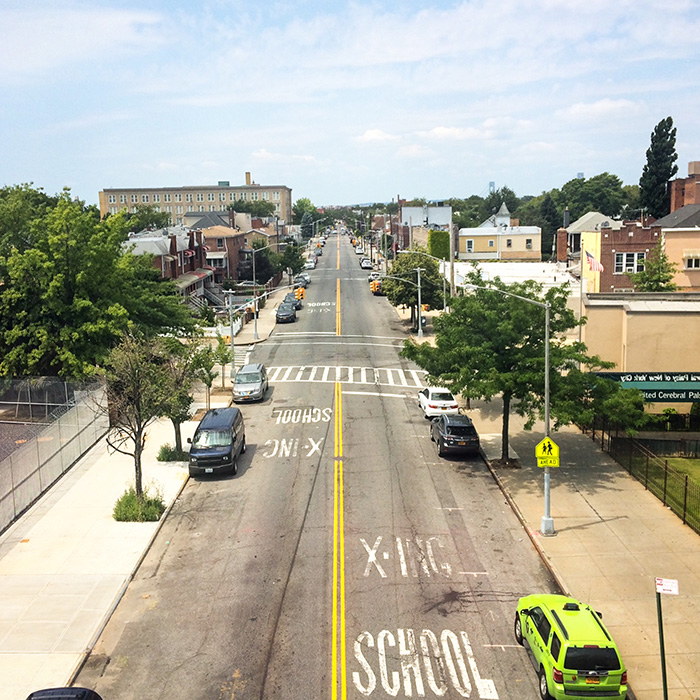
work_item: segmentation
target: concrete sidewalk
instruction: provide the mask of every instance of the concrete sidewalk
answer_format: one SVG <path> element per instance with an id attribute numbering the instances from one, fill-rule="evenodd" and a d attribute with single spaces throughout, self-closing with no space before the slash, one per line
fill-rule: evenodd
<path id="1" fill-rule="evenodd" d="M 543 470 L 536 467 L 535 446 L 543 437 L 543 424 L 526 433 L 512 414 L 511 424 L 510 456 L 518 459 L 521 468 L 490 468 L 541 555 L 566 593 L 591 605 L 604 614 L 604 620 L 619 647 L 627 668 L 630 686 L 637 700 L 657 700 L 663 697 L 655 582 L 656 577 L 675 579 L 679 582 L 680 595 L 662 595 L 668 697 L 674 700 L 697 700 L 700 696 L 700 537 L 597 446 L 590 438 L 569 427 L 550 436 L 560 446 L 560 468 L 550 470 L 551 515 L 555 526 L 555 536 L 540 535 L 541 519 L 544 513 Z M 478 429 L 487 458 L 497 460 L 501 457 L 500 402 L 476 403 L 469 413 Z"/>

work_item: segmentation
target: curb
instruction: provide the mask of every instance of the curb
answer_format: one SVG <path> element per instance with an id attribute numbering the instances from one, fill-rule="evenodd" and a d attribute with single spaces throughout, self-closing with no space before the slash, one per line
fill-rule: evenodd
<path id="1" fill-rule="evenodd" d="M 170 503 L 161 516 L 156 527 L 148 541 L 146 546 L 119 590 L 95 632 L 81 655 L 69 677 L 67 685 L 72 686 L 86 663 L 96 644 L 105 629 L 127 589 L 151 548 L 175 503 L 179 498 L 190 478 L 188 474 Z"/>

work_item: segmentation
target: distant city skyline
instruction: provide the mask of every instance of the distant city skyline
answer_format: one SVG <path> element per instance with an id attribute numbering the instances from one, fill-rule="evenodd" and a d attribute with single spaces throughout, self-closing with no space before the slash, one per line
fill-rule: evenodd
<path id="1" fill-rule="evenodd" d="M 488 194 L 490 181 L 523 197 L 560 187 L 573 178 L 611 172 L 628 185 L 638 184 L 654 126 L 669 115 L 677 129 L 678 177 L 685 177 L 689 161 L 700 160 L 700 71 L 700 3 L 694 0 L 660 3 L 656 0 L 575 0 L 429 1 L 323 2 L 319 0 L 252 4 L 238 0 L 171 1 L 5 0 L 0 11 L 4 37 L 0 50 L 0 187 L 30 182 L 52 194 L 68 186 L 74 196 L 94 204 L 104 188 L 212 185 L 221 180 L 244 185 L 247 171 L 257 183 L 292 187 L 294 201 L 305 196 L 318 206 L 384 202 L 397 198 L 438 200 Z"/>

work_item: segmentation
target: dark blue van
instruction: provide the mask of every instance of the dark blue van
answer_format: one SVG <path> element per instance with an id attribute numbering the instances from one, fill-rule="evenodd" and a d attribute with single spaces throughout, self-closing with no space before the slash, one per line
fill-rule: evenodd
<path id="1" fill-rule="evenodd" d="M 189 472 L 190 476 L 226 473 L 237 474 L 237 459 L 240 454 L 244 453 L 246 448 L 244 423 L 241 411 L 235 407 L 211 409 L 207 411 L 198 426 L 193 438 L 187 440 L 191 444 L 189 456 Z"/>

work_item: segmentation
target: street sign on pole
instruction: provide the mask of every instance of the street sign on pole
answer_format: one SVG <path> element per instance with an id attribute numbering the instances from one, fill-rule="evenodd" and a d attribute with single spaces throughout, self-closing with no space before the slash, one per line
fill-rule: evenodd
<path id="1" fill-rule="evenodd" d="M 663 627 L 663 619 L 661 599 L 661 594 L 666 594 L 679 595 L 678 581 L 673 579 L 667 579 L 656 577 L 655 580 L 656 590 L 657 612 L 659 635 L 661 663 L 663 700 L 668 700 L 668 690 Z"/>
<path id="2" fill-rule="evenodd" d="M 559 447 L 551 438 L 546 437 L 535 446 L 535 455 L 537 459 L 537 467 L 560 467 L 559 456 Z"/>

